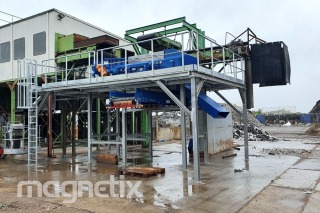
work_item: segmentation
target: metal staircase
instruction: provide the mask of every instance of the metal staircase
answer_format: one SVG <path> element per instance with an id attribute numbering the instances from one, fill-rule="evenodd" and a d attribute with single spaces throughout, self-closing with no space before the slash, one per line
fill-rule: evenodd
<path id="1" fill-rule="evenodd" d="M 37 165 L 38 163 L 38 118 L 37 120 L 38 114 L 38 102 L 39 100 L 37 92 L 37 62 L 33 60 L 24 60 L 18 62 L 18 108 L 27 109 L 28 111 L 28 165 Z"/>

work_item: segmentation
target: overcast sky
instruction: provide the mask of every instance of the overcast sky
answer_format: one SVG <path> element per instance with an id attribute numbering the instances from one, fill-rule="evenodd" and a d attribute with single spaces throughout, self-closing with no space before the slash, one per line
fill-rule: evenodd
<path id="1" fill-rule="evenodd" d="M 289 49 L 291 64 L 291 85 L 272 87 L 254 88 L 254 94 L 255 108 L 272 107 L 281 107 L 285 106 L 294 107 L 300 112 L 309 112 L 316 101 L 320 99 L 320 66 L 318 62 L 320 58 L 320 23 L 320 1 L 316 0 L 244 0 L 226 0 L 222 1 L 210 0 L 126 0 L 73 0 L 48 0 L 44 1 L 34 0 L 0 0 L 0 10 L 24 18 L 49 9 L 55 8 L 123 37 L 126 30 L 175 18 L 185 16 L 189 23 L 197 23 L 197 27 L 206 31 L 206 35 L 214 39 L 220 44 L 224 43 L 225 32 L 229 32 L 235 35 L 239 34 L 249 27 L 261 38 L 267 41 L 284 41 Z M 238 93 L 230 91 L 222 93 L 233 103 L 241 103 Z"/>

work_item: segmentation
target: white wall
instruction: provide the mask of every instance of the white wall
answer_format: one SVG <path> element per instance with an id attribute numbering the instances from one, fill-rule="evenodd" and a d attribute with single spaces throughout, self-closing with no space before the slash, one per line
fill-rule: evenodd
<path id="1" fill-rule="evenodd" d="M 13 59 L 13 40 L 23 37 L 25 37 L 25 59 L 30 59 L 37 60 L 38 64 L 41 64 L 43 60 L 54 59 L 55 57 L 55 33 L 67 35 L 74 33 L 89 37 L 94 37 L 106 34 L 106 31 L 100 29 L 73 18 L 66 15 L 60 22 L 57 17 L 59 13 L 56 11 L 52 11 L 49 13 L 45 13 L 41 15 L 28 19 L 22 21 L 8 26 L 0 28 L 0 43 L 10 41 L 11 49 L 11 61 L 4 63 L 0 63 L 0 81 L 10 80 L 17 78 L 17 61 Z M 42 31 L 46 31 L 47 40 L 46 52 L 44 55 L 33 56 L 33 35 Z M 126 41 L 120 39 L 120 45 L 127 43 Z M 52 66 L 54 64 L 49 64 Z"/>

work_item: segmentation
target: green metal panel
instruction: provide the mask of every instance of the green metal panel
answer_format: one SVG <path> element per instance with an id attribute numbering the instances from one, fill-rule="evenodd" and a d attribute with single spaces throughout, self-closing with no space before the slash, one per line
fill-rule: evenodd
<path id="1" fill-rule="evenodd" d="M 15 122 L 15 112 L 16 106 L 15 102 L 16 104 L 15 99 L 15 89 L 14 89 L 12 90 L 11 91 L 11 119 L 10 119 L 12 124 L 16 123 Z"/>
<path id="2" fill-rule="evenodd" d="M 77 49 L 72 53 L 82 53 L 80 54 L 69 56 L 68 57 L 68 62 L 75 61 L 82 59 L 87 59 L 88 57 L 88 53 L 86 53 L 90 51 L 94 51 L 96 50 L 96 46 L 90 46 L 92 47 L 88 47 L 82 50 Z M 56 60 L 56 63 L 64 63 L 66 61 L 66 57 L 61 57 Z"/>
<path id="3" fill-rule="evenodd" d="M 204 38 L 205 34 L 205 31 L 201 31 L 200 29 L 199 34 L 198 41 L 199 49 L 204 49 L 205 47 L 205 36 Z"/>
<path id="4" fill-rule="evenodd" d="M 185 17 L 181 17 L 179 18 L 178 18 L 162 22 L 155 24 L 149 25 L 142 27 L 136 28 L 131 30 L 127 30 L 126 33 L 126 35 L 129 35 L 146 31 L 159 28 L 168 26 L 180 23 L 184 21 L 185 21 Z"/>
<path id="5" fill-rule="evenodd" d="M 64 52 L 69 51 L 74 49 L 74 34 L 70 35 L 64 36 L 59 36 L 58 41 L 58 49 L 57 47 L 56 52 Z"/>

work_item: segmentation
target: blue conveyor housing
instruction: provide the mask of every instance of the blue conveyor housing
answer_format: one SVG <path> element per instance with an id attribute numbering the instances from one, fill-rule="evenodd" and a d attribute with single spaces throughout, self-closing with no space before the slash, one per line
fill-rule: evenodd
<path id="1" fill-rule="evenodd" d="M 205 94 L 204 93 L 200 93 L 198 97 L 198 106 L 212 117 L 215 118 L 225 118 L 228 116 L 229 112 L 229 111 L 224 108 L 219 104 Z M 187 98 L 191 99 L 191 90 L 190 86 L 185 86 L 186 90 L 186 94 Z"/>

